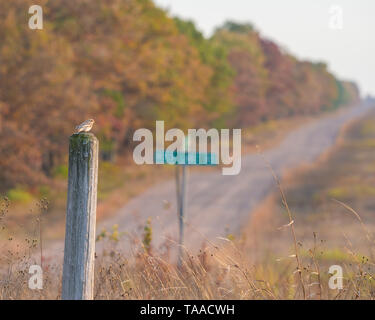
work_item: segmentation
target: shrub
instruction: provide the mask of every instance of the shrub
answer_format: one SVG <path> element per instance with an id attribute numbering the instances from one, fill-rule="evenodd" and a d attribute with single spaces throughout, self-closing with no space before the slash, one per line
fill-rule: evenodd
<path id="1" fill-rule="evenodd" d="M 10 189 L 7 193 L 7 197 L 8 197 L 10 201 L 15 202 L 22 203 L 26 203 L 30 202 L 33 198 L 33 196 L 27 191 L 21 188 L 13 188 L 15 189 Z"/>

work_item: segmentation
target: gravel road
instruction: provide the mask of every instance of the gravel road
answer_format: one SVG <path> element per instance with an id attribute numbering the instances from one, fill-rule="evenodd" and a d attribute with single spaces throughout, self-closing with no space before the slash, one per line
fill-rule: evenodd
<path id="1" fill-rule="evenodd" d="M 236 176 L 222 176 L 221 170 L 193 172 L 188 172 L 187 197 L 187 207 L 185 241 L 186 247 L 191 250 L 199 249 L 206 238 L 212 241 L 229 233 L 238 234 L 243 226 L 247 222 L 252 211 L 266 196 L 276 188 L 272 175 L 263 158 L 258 154 L 251 154 L 242 157 L 242 168 L 240 174 Z M 311 163 L 334 144 L 340 129 L 347 122 L 364 114 L 370 108 L 363 106 L 344 110 L 321 119 L 313 121 L 289 133 L 283 141 L 277 146 L 262 153 L 279 177 L 287 169 L 295 168 L 304 163 Z M 119 224 L 119 231 L 136 232 L 141 232 L 146 220 L 151 216 L 153 232 L 153 244 L 156 248 L 168 238 L 177 239 L 178 226 L 176 208 L 176 199 L 175 182 L 171 180 L 154 186 L 144 193 L 134 198 L 112 218 L 99 225 L 97 229 L 99 231 L 104 227 L 109 228 L 114 224 Z M 169 207 L 164 204 L 170 203 Z"/>

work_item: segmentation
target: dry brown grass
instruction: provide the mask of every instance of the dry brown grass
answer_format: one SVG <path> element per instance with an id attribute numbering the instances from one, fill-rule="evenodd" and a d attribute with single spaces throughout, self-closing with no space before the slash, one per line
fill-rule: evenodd
<path id="1" fill-rule="evenodd" d="M 152 248 L 146 248 L 143 244 L 143 239 L 127 236 L 109 235 L 100 241 L 101 249 L 96 259 L 95 272 L 95 299 L 281 299 L 373 299 L 375 295 L 375 288 L 373 280 L 373 261 L 370 257 L 364 258 L 351 251 L 345 257 L 341 251 L 335 255 L 326 257 L 325 254 L 332 255 L 331 251 L 325 252 L 324 243 L 320 242 L 316 235 L 312 236 L 313 244 L 309 249 L 297 242 L 299 249 L 299 262 L 296 262 L 296 256 L 289 225 L 277 231 L 290 239 L 289 251 L 284 254 L 277 255 L 277 252 L 264 252 L 255 259 L 249 254 L 251 249 L 248 241 L 242 238 L 237 240 L 222 239 L 222 245 L 218 246 L 207 241 L 198 254 L 185 251 L 182 268 L 177 268 L 171 253 L 174 248 L 169 244 L 166 250 L 158 251 Z M 23 245 L 9 245 L 9 251 L 1 255 L 0 299 L 59 299 L 61 288 L 61 264 L 43 262 L 44 278 L 43 290 L 29 290 L 28 283 L 30 276 L 28 269 L 30 265 L 40 264 L 39 246 L 38 239 L 30 239 Z M 328 289 L 328 267 L 332 264 L 339 264 L 343 266 L 345 274 L 344 289 L 339 291 Z M 124 241 L 133 243 L 131 252 L 123 252 L 121 248 Z M 294 225 L 298 231 L 298 222 Z M 372 250 L 373 244 L 368 243 Z"/>

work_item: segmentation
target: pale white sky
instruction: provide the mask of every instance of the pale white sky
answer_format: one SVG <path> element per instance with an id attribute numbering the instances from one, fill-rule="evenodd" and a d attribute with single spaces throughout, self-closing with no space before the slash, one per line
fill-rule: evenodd
<path id="1" fill-rule="evenodd" d="M 199 29 L 207 36 L 211 35 L 215 28 L 227 20 L 234 20 L 253 23 L 263 36 L 273 40 L 299 58 L 326 62 L 333 73 L 342 79 L 355 80 L 359 86 L 363 95 L 370 93 L 375 96 L 375 0 L 233 0 L 153 0 L 158 6 L 169 10 L 171 16 L 177 16 L 194 21 Z M 330 23 L 334 14 L 330 12 L 331 7 L 336 5 L 343 9 L 343 29 L 330 29 Z"/>

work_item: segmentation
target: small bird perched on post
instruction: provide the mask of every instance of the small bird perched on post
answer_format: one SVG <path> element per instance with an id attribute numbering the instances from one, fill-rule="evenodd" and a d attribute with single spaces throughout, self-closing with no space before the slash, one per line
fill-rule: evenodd
<path id="1" fill-rule="evenodd" d="M 76 126 L 76 134 L 82 132 L 89 132 L 92 128 L 92 127 L 95 122 L 93 119 L 89 119 L 80 124 L 81 125 Z"/>

